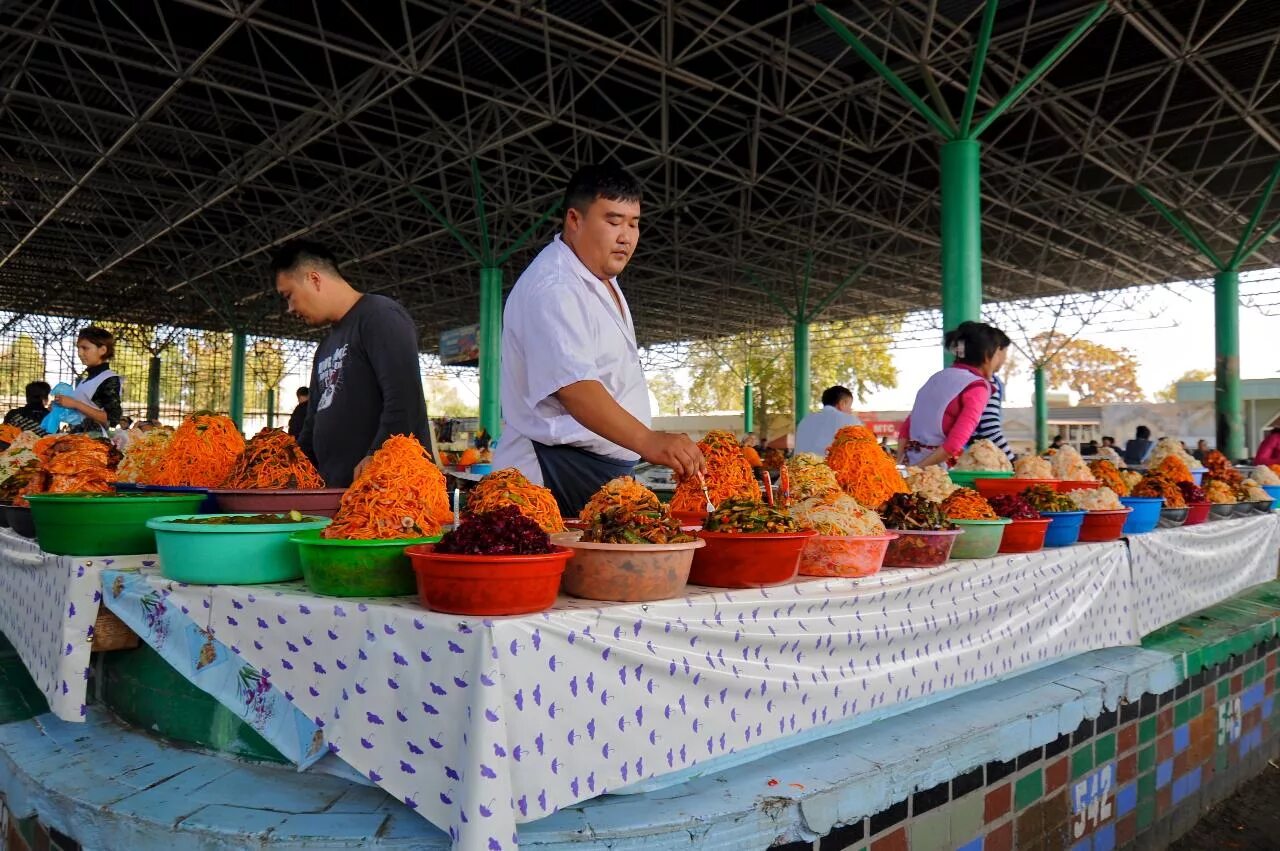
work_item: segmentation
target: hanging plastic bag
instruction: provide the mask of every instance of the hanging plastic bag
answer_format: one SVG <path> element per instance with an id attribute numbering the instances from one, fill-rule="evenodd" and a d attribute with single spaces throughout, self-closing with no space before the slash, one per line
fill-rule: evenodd
<path id="1" fill-rule="evenodd" d="M 41 421 L 40 428 L 48 434 L 57 434 L 63 423 L 71 427 L 81 424 L 85 418 L 84 414 L 76 410 L 64 407 L 55 402 L 51 406 L 50 413 Z M 64 382 L 59 382 L 51 391 L 50 396 L 55 397 L 61 395 L 69 396 L 74 394 L 74 387 Z"/>

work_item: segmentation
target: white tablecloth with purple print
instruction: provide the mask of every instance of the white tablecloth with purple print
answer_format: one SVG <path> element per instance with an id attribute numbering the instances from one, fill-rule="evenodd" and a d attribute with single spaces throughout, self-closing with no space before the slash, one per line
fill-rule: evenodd
<path id="1" fill-rule="evenodd" d="M 63 720 L 78 722 L 84 720 L 93 630 L 101 600 L 100 572 L 105 568 L 130 569 L 154 562 L 155 556 L 81 557 L 57 556 L 42 552 L 34 541 L 28 540 L 7 529 L 0 529 L 0 630 L 14 646 L 27 669 L 49 703 L 51 711 Z"/>
<path id="2" fill-rule="evenodd" d="M 1133 581 L 1139 604 L 1137 608 L 1139 629 L 1143 635 L 1259 584 L 1276 579 L 1280 553 L 1280 513 L 1233 520 L 1216 521 L 1129 537 Z"/>
<path id="3" fill-rule="evenodd" d="M 1138 641 L 1124 544 L 1112 543 L 951 564 L 935 570 L 891 570 L 863 580 L 819 580 L 757 590 L 725 591 L 691 588 L 689 597 L 649 604 L 594 605 L 564 598 L 549 612 L 518 618 L 481 619 L 433 614 L 408 601 L 342 600 L 309 595 L 299 586 L 181 587 L 148 577 L 168 590 L 170 602 L 194 612 L 212 611 L 210 626 L 319 724 L 340 757 L 453 836 L 459 849 L 508 849 L 517 845 L 516 826 L 604 792 L 803 732 L 839 724 L 859 713 L 985 680 L 1061 657 Z"/>

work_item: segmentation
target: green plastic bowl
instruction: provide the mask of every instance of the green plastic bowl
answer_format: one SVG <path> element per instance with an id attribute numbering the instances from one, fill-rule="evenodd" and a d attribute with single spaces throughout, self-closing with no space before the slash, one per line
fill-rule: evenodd
<path id="1" fill-rule="evenodd" d="M 1013 477 L 1013 471 L 956 470 L 952 469 L 947 472 L 953 483 L 960 487 L 973 489 L 975 480 L 979 478 L 992 479 L 1005 479 Z"/>
<path id="2" fill-rule="evenodd" d="M 409 546 L 440 541 L 440 536 L 387 540 L 325 539 L 316 531 L 297 531 L 288 539 L 297 546 L 304 578 L 309 589 L 316 594 L 344 597 L 373 597 L 413 595 L 417 593 L 416 579 L 410 560 L 403 551 Z"/>
<path id="3" fill-rule="evenodd" d="M 1005 518 L 994 520 L 976 520 L 954 519 L 950 522 L 964 531 L 952 548 L 951 559 L 978 559 L 994 557 L 999 550 L 1005 529 L 1012 521 Z"/>
<path id="4" fill-rule="evenodd" d="M 305 516 L 303 521 L 247 525 L 210 525 L 173 522 L 188 519 L 193 515 L 173 515 L 148 519 L 147 526 L 154 531 L 162 574 L 165 578 L 189 584 L 243 585 L 290 581 L 302 577 L 297 548 L 290 543 L 290 536 L 300 531 L 321 529 L 333 522 L 329 518 Z"/>
<path id="5" fill-rule="evenodd" d="M 205 497 L 203 493 L 187 494 L 114 493 L 110 494 L 33 494 L 28 496 L 41 550 L 57 555 L 94 556 L 145 554 L 157 552 L 156 537 L 147 524 L 153 517 L 198 511 Z"/>

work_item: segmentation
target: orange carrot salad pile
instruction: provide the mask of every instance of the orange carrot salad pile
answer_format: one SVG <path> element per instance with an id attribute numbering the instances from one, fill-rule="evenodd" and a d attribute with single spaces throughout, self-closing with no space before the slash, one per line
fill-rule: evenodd
<path id="1" fill-rule="evenodd" d="M 324 483 L 314 466 L 291 435 L 279 429 L 263 429 L 248 442 L 222 486 L 229 489 L 319 489 L 324 487 Z"/>
<path id="2" fill-rule="evenodd" d="M 712 503 L 718 507 L 723 502 L 730 499 L 744 499 L 760 502 L 760 492 L 750 466 L 733 434 L 724 430 L 711 430 L 697 443 L 706 461 L 705 481 Z M 670 503 L 671 511 L 698 512 L 707 510 L 706 501 L 699 479 L 695 476 L 681 479 Z"/>
<path id="3" fill-rule="evenodd" d="M 564 531 L 565 526 L 553 494 L 547 488 L 533 484 L 515 468 L 506 468 L 487 475 L 471 490 L 467 497 L 466 515 L 482 514 L 507 506 L 514 507 L 523 515 L 535 521 L 548 534 Z"/>
<path id="4" fill-rule="evenodd" d="M 169 443 L 163 460 L 153 479 L 143 483 L 156 485 L 219 488 L 230 473 L 238 457 L 245 447 L 245 441 L 237 426 L 229 417 L 212 414 L 193 414 L 183 421 Z"/>
<path id="5" fill-rule="evenodd" d="M 870 430 L 862 426 L 845 426 L 838 431 L 827 453 L 827 465 L 833 469 L 842 488 L 860 504 L 868 507 L 877 508 L 882 505 L 895 493 L 909 493 L 910 489 L 896 467 L 893 460 L 883 450 Z"/>
<path id="6" fill-rule="evenodd" d="M 343 496 L 333 523 L 322 532 L 322 537 L 363 540 L 431 537 L 441 533 L 443 525 L 454 520 L 449 505 L 444 476 L 416 438 L 394 434 L 386 440 Z"/>

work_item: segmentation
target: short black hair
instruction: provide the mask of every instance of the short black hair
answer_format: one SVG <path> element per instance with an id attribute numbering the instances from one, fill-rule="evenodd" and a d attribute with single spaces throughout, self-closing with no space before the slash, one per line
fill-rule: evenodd
<path id="1" fill-rule="evenodd" d="M 309 386 L 302 386 L 297 389 L 296 394 L 297 396 L 301 396 L 305 395 L 309 396 L 310 393 Z"/>
<path id="2" fill-rule="evenodd" d="M 1011 341 L 1003 331 L 987 324 L 970 321 L 965 321 L 944 336 L 944 347 L 955 355 L 956 363 L 974 366 L 980 366 L 1002 349 L 1007 348 Z"/>
<path id="3" fill-rule="evenodd" d="M 1141 425 L 1136 428 L 1135 435 L 1137 440 L 1147 440 L 1150 438 L 1151 432 L 1149 428 L 1145 425 Z"/>
<path id="4" fill-rule="evenodd" d="M 605 162 L 581 167 L 571 177 L 566 187 L 563 202 L 563 211 L 566 215 L 570 207 L 582 213 L 598 198 L 616 201 L 642 202 L 642 189 L 638 180 L 623 168 L 614 163 Z"/>
<path id="5" fill-rule="evenodd" d="M 853 394 L 848 388 L 837 385 L 827 389 L 822 393 L 821 401 L 824 406 L 836 407 L 846 399 L 853 400 Z"/>
<path id="6" fill-rule="evenodd" d="M 77 342 L 83 340 L 107 350 L 103 358 L 104 362 L 110 361 L 114 356 L 115 346 L 115 336 L 109 331 L 98 326 L 90 325 L 81 329 L 77 337 Z"/>
<path id="7" fill-rule="evenodd" d="M 305 239 L 295 239 L 281 244 L 271 258 L 270 270 L 273 277 L 282 272 L 291 272 L 304 262 L 318 265 L 334 273 L 338 272 L 339 264 L 335 254 L 325 245 L 319 242 Z"/>
<path id="8" fill-rule="evenodd" d="M 47 382 L 40 380 L 28 383 L 25 388 L 25 392 L 27 404 L 32 406 L 42 404 L 47 400 L 51 393 L 51 385 Z"/>
<path id="9" fill-rule="evenodd" d="M 1105 445 L 1105 443 L 1109 442 L 1113 445 L 1115 444 L 1115 438 L 1112 436 L 1104 435 L 1101 439 Z"/>

